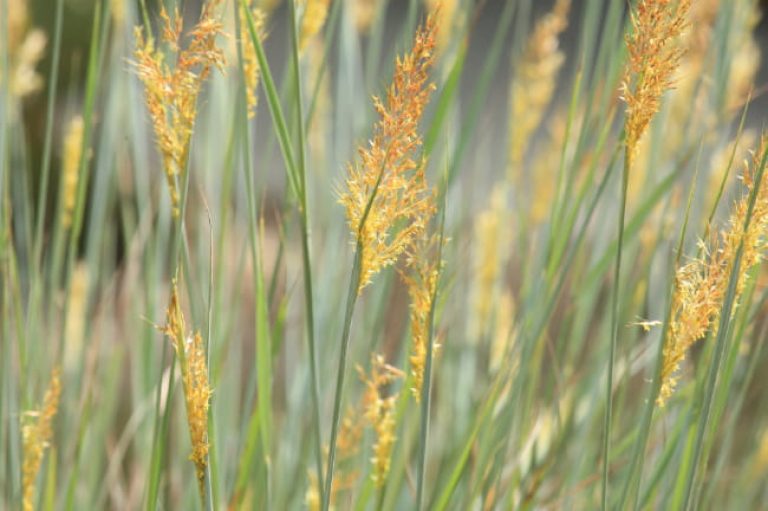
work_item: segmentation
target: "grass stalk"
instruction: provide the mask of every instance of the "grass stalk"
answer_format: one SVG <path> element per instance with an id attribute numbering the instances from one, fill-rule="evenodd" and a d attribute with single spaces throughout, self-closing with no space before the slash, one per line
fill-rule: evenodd
<path id="1" fill-rule="evenodd" d="M 351 326 L 353 314 L 358 295 L 358 291 L 362 261 L 362 243 L 358 241 L 356 247 L 347 296 L 341 341 L 341 345 L 334 398 L 334 404 L 331 427 L 331 431 L 325 481 L 325 488 L 321 495 L 323 511 L 328 511 L 330 507 L 330 501 L 334 476 L 334 470 L 336 451 L 336 442 L 339 426 L 346 368 Z"/>
<path id="2" fill-rule="evenodd" d="M 294 2 L 289 2 L 289 15 L 291 27 L 292 49 L 291 61 L 296 84 L 294 101 L 296 109 L 296 129 L 298 133 L 298 147 L 299 207 L 304 294 L 304 302 L 306 318 L 305 323 L 309 355 L 310 375 L 310 391 L 314 418 L 313 426 L 315 445 L 315 455 L 317 479 L 319 488 L 323 488 L 322 455 L 322 443 L 320 431 L 320 398 L 317 353 L 315 334 L 314 301 L 312 270 L 310 250 L 309 206 L 307 196 L 307 182 L 306 143 L 302 87 L 301 70 L 299 59 L 299 37 L 297 23 L 297 16 Z M 324 65 L 318 76 L 316 88 L 319 88 L 325 67 Z M 334 9 L 340 8 L 335 4 Z"/>
<path id="3" fill-rule="evenodd" d="M 625 152 L 623 170 L 621 180 L 621 192 L 618 223 L 617 249 L 614 270 L 614 278 L 611 297 L 611 333 L 609 345 L 609 354 L 607 372 L 605 403 L 605 411 L 603 427 L 601 497 L 601 509 L 604 511 L 608 510 L 609 488 L 610 451 L 610 435 L 612 418 L 614 366 L 615 355 L 618 336 L 619 322 L 620 282 L 623 244 L 629 174 L 631 163 L 631 149 L 627 148 Z"/>
<path id="4" fill-rule="evenodd" d="M 744 239 L 742 235 L 736 252 L 719 321 L 714 351 L 707 375 L 702 408 L 699 414 L 692 460 L 687 471 L 683 505 L 682 509 L 687 510 L 694 508 L 696 504 L 694 497 L 700 483 L 697 477 L 700 466 L 706 463 L 706 456 L 702 458 L 702 449 L 706 432 L 708 427 L 722 360 L 726 351 L 730 332 L 731 315 L 736 303 L 736 290 L 741 270 L 742 258 L 744 250 Z M 742 232 L 746 233 L 752 219 L 759 190 L 763 184 L 762 180 L 768 156 L 768 149 L 764 149 L 754 180 L 755 184 L 751 193 Z"/>
<path id="5" fill-rule="evenodd" d="M 417 511 L 422 511 L 424 504 L 424 492 L 428 446 L 431 400 L 434 331 L 434 320 L 437 294 L 440 282 L 439 278 L 441 267 L 445 220 L 445 195 L 442 195 L 443 199 L 440 216 L 440 228 L 438 242 L 437 265 L 438 276 L 431 299 L 429 315 L 427 337 L 426 358 L 421 393 L 421 405 L 420 428 L 417 473 L 417 483 L 416 506 Z"/>

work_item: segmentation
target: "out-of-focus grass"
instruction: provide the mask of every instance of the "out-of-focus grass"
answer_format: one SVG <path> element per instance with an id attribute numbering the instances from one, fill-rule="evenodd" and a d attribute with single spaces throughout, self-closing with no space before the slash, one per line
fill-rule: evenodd
<path id="1" fill-rule="evenodd" d="M 161 37 L 160 6 L 181 9 L 186 47 L 199 17 L 201 1 L 0 0 L 0 508 L 20 508 L 26 492 L 34 509 L 320 509 L 324 498 L 337 509 L 757 509 L 768 497 L 763 483 L 768 472 L 768 416 L 760 376 L 766 367 L 765 276 L 761 263 L 766 237 L 762 113 L 749 106 L 765 87 L 754 79 L 762 58 L 754 33 L 759 14 L 754 0 L 694 1 L 683 34 L 668 43 L 683 52 L 651 123 L 634 148 L 625 147 L 626 95 L 620 88 L 629 61 L 624 37 L 634 31 L 627 11 L 665 3 L 658 0 L 558 2 L 442 0 L 430 82 L 436 86 L 419 127 L 414 162 L 423 157 L 436 211 L 425 229 L 444 238 L 434 254 L 437 282 L 423 332 L 414 328 L 413 295 L 401 276 L 413 269 L 404 253 L 357 295 L 356 268 L 362 256 L 339 201 L 348 172 L 379 118 L 370 96 L 385 96 L 399 57 L 411 51 L 414 33 L 438 2 L 368 0 L 275 2 L 226 0 L 215 11 L 225 34 L 215 40 L 228 62 L 223 73 L 212 72 L 200 89 L 186 169 L 177 175 L 181 215 L 174 217 L 143 85 L 135 74 L 136 26 Z M 189 330 L 202 333 L 211 390 L 204 485 L 197 487 L 182 376 L 185 361 L 161 334 L 174 275 Z M 672 387 L 662 370 L 688 310 L 705 300 L 704 329 L 684 354 Z M 58 367 L 61 394 L 49 437 L 32 434 L 52 407 L 45 397 Z M 261 74 L 255 118 L 248 118 L 247 74 L 252 56 Z M 42 463 L 26 478 L 33 447 L 43 451 Z M 389 445 L 387 471 L 370 461 Z M 264 11 L 264 33 L 260 34 L 254 7 Z M 327 463 L 331 436 L 336 436 L 334 463 Z M 424 362 L 423 383 L 413 370 Z M 339 365 L 343 337 L 350 341 Z M 409 228 L 404 219 L 389 234 Z"/>

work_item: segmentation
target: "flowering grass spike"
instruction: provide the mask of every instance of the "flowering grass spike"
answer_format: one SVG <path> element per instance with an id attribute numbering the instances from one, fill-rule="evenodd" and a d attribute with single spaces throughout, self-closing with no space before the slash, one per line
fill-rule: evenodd
<path id="1" fill-rule="evenodd" d="M 703 255 L 694 259 L 677 270 L 675 280 L 675 289 L 672 300 L 672 314 L 666 341 L 663 350 L 662 382 L 657 404 L 663 406 L 674 391 L 678 379 L 676 374 L 690 347 L 716 328 L 733 269 L 738 249 L 743 240 L 743 249 L 736 289 L 736 304 L 743 291 L 749 270 L 762 260 L 768 247 L 768 190 L 764 173 L 761 184 L 754 180 L 768 145 L 768 135 L 764 134 L 758 150 L 754 154 L 751 162 L 740 177 L 746 189 L 740 200 L 733 206 L 727 229 L 723 230 L 719 238 L 713 238 L 710 243 L 700 242 Z M 757 186 L 757 193 L 754 209 L 748 226 L 744 229 L 748 211 L 750 196 Z"/>
<path id="2" fill-rule="evenodd" d="M 179 359 L 186 407 L 188 425 L 192 447 L 190 458 L 195 465 L 197 478 L 201 495 L 204 495 L 204 480 L 208 459 L 209 446 L 207 433 L 208 427 L 208 413 L 210 398 L 212 393 L 208 380 L 208 372 L 203 341 L 200 333 L 196 332 L 192 335 L 186 333 L 186 328 L 183 313 L 180 305 L 177 286 L 174 281 L 167 311 L 166 326 L 162 328 L 163 333 L 169 338 Z"/>
<path id="3" fill-rule="evenodd" d="M 361 275 L 358 291 L 362 290 L 380 270 L 393 264 L 416 236 L 423 231 L 434 210 L 433 193 L 425 179 L 425 161 L 417 155 L 423 141 L 417 127 L 434 86 L 429 81 L 428 73 L 433 63 L 436 31 L 435 19 L 431 15 L 416 33 L 412 51 L 396 61 L 393 82 L 387 91 L 385 99 L 374 98 L 374 107 L 380 118 L 374 126 L 369 146 L 359 148 L 360 161 L 349 165 L 345 191 L 341 194 L 340 201 L 345 207 L 348 224 L 362 252 Z"/>
<path id="4" fill-rule="evenodd" d="M 223 52 L 216 45 L 216 39 L 222 32 L 222 25 L 214 13 L 222 0 L 211 0 L 204 5 L 199 21 L 189 32 L 191 39 L 186 48 L 181 48 L 183 18 L 177 10 L 172 18 L 163 7 L 160 14 L 163 23 L 160 38 L 167 52 L 157 45 L 152 35 L 146 36 L 141 27 L 136 27 L 134 33 L 136 41 L 133 64 L 137 74 L 144 86 L 146 101 L 162 159 L 173 210 L 174 217 L 178 217 L 180 210 L 180 197 L 179 182 L 186 172 L 190 144 L 197 113 L 197 99 L 203 84 L 210 74 L 211 66 L 222 70 L 225 62 Z"/>
<path id="5" fill-rule="evenodd" d="M 626 144 L 630 159 L 651 120 L 660 108 L 662 94 L 673 85 L 673 78 L 683 53 L 678 40 L 687 25 L 687 15 L 692 0 L 639 0 L 635 10 L 631 11 L 632 32 L 626 39 L 628 54 L 628 64 L 622 84 L 622 96 L 627 105 L 625 127 Z"/>

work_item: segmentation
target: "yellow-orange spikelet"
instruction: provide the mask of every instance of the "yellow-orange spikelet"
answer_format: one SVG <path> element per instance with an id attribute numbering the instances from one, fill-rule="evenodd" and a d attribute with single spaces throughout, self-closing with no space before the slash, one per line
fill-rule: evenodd
<path id="1" fill-rule="evenodd" d="M 216 37 L 222 33 L 222 23 L 216 18 L 215 10 L 221 0 L 211 0 L 204 5 L 199 21 L 190 31 L 190 41 L 186 48 L 180 48 L 182 32 L 182 17 L 176 11 L 172 19 L 164 8 L 160 13 L 162 24 L 160 38 L 167 52 L 167 60 L 163 49 L 156 45 L 152 36 L 146 38 L 141 27 L 135 27 L 136 48 L 134 52 L 134 68 L 144 86 L 147 105 L 155 133 L 171 198 L 174 217 L 179 217 L 180 195 L 178 181 L 185 176 L 189 149 L 197 112 L 197 98 L 204 82 L 210 74 L 211 67 L 224 68 L 224 55 L 216 45 Z M 166 61 L 175 63 L 172 68 Z"/>
<path id="2" fill-rule="evenodd" d="M 768 246 L 768 193 L 765 176 L 759 185 L 754 208 L 749 225 L 744 229 L 751 193 L 758 184 L 754 182 L 763 154 L 768 145 L 768 135 L 763 134 L 759 150 L 754 153 L 751 166 L 747 165 L 741 176 L 746 191 L 732 209 L 727 227 L 707 245 L 703 240 L 700 244 L 703 254 L 679 268 L 676 272 L 670 323 L 663 351 L 662 379 L 657 404 L 662 407 L 675 389 L 677 381 L 676 373 L 688 350 L 696 341 L 706 336 L 710 330 L 715 334 L 739 245 L 743 242 L 743 248 L 736 288 L 735 303 L 739 301 L 749 270 L 761 261 Z"/>
<path id="3" fill-rule="evenodd" d="M 248 117 L 251 118 L 255 117 L 258 95 L 258 89 L 260 77 L 260 72 L 256 50 L 251 38 L 248 23 L 243 5 L 239 3 L 240 34 L 243 41 L 243 69 L 246 88 L 246 95 L 248 111 Z M 260 41 L 263 41 L 266 37 L 266 33 L 264 28 L 266 16 L 260 8 L 256 7 L 251 7 L 255 0 L 248 0 L 248 7 L 254 20 L 255 29 Z"/>
<path id="4" fill-rule="evenodd" d="M 207 436 L 209 403 L 212 392 L 209 385 L 206 359 L 203 341 L 199 331 L 191 335 L 186 334 L 186 330 L 184 318 L 179 301 L 177 286 L 174 280 L 166 318 L 166 326 L 161 329 L 170 340 L 179 360 L 189 429 L 192 448 L 190 459 L 195 464 L 199 490 L 202 496 L 205 492 L 204 485 L 205 472 L 207 465 L 209 445 Z"/>
<path id="5" fill-rule="evenodd" d="M 464 13 L 459 7 L 459 0 L 423 0 L 428 11 L 436 16 L 436 24 L 440 29 L 436 43 L 436 50 L 438 54 L 442 55 L 448 48 L 453 37 L 455 37 L 456 29 L 462 24 Z"/>
<path id="6" fill-rule="evenodd" d="M 715 200 L 719 198 L 720 188 L 725 177 L 726 172 L 732 174 L 738 164 L 746 158 L 754 146 L 757 140 L 757 133 L 750 129 L 746 129 L 736 138 L 724 145 L 718 148 L 712 155 L 709 167 L 710 171 L 708 176 L 705 196 L 706 200 L 706 211 L 710 211 L 715 205 Z M 729 164 L 732 166 L 729 171 Z"/>
<path id="7" fill-rule="evenodd" d="M 404 376 L 400 370 L 386 363 L 382 355 L 373 355 L 371 362 L 371 371 L 370 376 L 366 376 L 361 367 L 357 368 L 361 378 L 365 385 L 363 400 L 364 417 L 367 423 L 373 427 L 375 434 L 375 439 L 371 461 L 373 467 L 371 475 L 372 480 L 377 487 L 381 487 L 385 482 L 389 471 L 392 449 L 396 440 L 395 431 L 395 406 L 398 394 L 384 395 L 384 389 L 398 379 Z"/>
<path id="8" fill-rule="evenodd" d="M 419 160 L 417 154 L 423 142 L 418 132 L 418 124 L 434 86 L 428 82 L 428 72 L 433 62 L 436 28 L 434 17 L 429 17 L 417 31 L 411 52 L 397 59 L 393 81 L 388 90 L 384 101 L 374 97 L 374 105 L 379 117 L 368 146 L 359 148 L 360 161 L 349 164 L 346 188 L 340 195 L 340 202 L 345 206 L 347 219 L 354 238 L 362 251 L 359 287 L 359 293 L 381 269 L 393 264 L 418 234 L 426 228 L 426 221 L 433 213 L 433 193 L 425 179 L 425 161 Z M 364 223 L 365 213 L 374 190 L 375 195 Z M 399 225 L 404 225 L 397 232 L 393 232 Z"/>
<path id="9" fill-rule="evenodd" d="M 30 511 L 34 510 L 35 483 L 43 458 L 45 450 L 50 444 L 53 433 L 53 421 L 57 412 L 61 390 L 60 375 L 60 369 L 56 366 L 52 372 L 50 383 L 44 397 L 41 411 L 31 411 L 23 414 L 22 419 L 23 460 L 22 475 L 23 511 Z"/>
<path id="10" fill-rule="evenodd" d="M 423 232 L 408 251 L 408 272 L 401 272 L 403 279 L 407 286 L 410 299 L 410 316 L 412 343 L 411 355 L 409 359 L 413 383 L 411 391 L 416 401 L 420 402 L 429 341 L 430 324 L 438 282 L 439 272 L 443 262 L 438 260 L 440 238 L 437 234 L 427 235 Z M 439 348 L 439 344 L 433 341 L 433 358 Z"/>
<path id="11" fill-rule="evenodd" d="M 82 116 L 78 115 L 70 120 L 65 137 L 63 153 L 63 207 L 61 221 L 63 228 L 70 228 L 76 201 L 79 176 L 79 169 L 82 150 L 82 146 L 84 129 L 84 124 Z"/>
<path id="12" fill-rule="evenodd" d="M 626 38 L 629 60 L 621 86 L 623 99 L 626 104 L 625 134 L 628 156 L 631 160 L 637 144 L 660 107 L 661 97 L 665 91 L 672 87 L 674 75 L 684 51 L 679 42 L 679 38 L 686 26 L 688 11 L 691 5 L 691 0 L 639 0 L 635 9 L 631 11 L 632 32 Z"/>
<path id="13" fill-rule="evenodd" d="M 304 5 L 303 14 L 301 21 L 299 37 L 299 44 L 300 52 L 304 50 L 308 41 L 314 37 L 322 28 L 325 23 L 327 17 L 330 0 L 303 0 Z"/>
<path id="14" fill-rule="evenodd" d="M 525 154 L 534 133 L 538 128 L 555 91 L 557 75 L 565 59 L 564 53 L 559 49 L 559 36 L 567 26 L 571 0 L 557 0 L 552 10 L 538 21 L 527 43 L 526 50 L 516 68 L 516 72 L 511 84 L 510 93 L 509 116 L 510 132 L 508 174 L 513 183 L 518 180 Z"/>

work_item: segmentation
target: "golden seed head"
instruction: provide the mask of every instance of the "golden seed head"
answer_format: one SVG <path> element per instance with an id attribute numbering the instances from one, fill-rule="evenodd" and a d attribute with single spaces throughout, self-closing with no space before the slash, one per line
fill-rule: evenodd
<path id="1" fill-rule="evenodd" d="M 456 30 L 462 25 L 464 18 L 464 11 L 459 8 L 459 0 L 423 0 L 428 12 L 436 17 L 436 25 L 441 28 L 437 36 L 436 47 L 436 54 L 441 55 L 445 53 L 456 33 Z"/>
<path id="2" fill-rule="evenodd" d="M 82 116 L 78 115 L 71 119 L 68 125 L 64 141 L 63 156 L 63 172 L 62 181 L 63 191 L 62 195 L 63 201 L 63 205 L 61 221 L 62 225 L 65 229 L 70 227 L 76 203 L 80 163 L 82 152 L 82 148 L 84 128 L 84 124 Z"/>
<path id="3" fill-rule="evenodd" d="M 397 393 L 387 396 L 383 394 L 385 388 L 404 376 L 400 370 L 386 363 L 382 355 L 373 355 L 371 362 L 371 374 L 367 377 L 359 366 L 358 371 L 366 387 L 363 398 L 364 417 L 369 425 L 373 427 L 376 437 L 373 447 L 373 454 L 371 461 L 373 468 L 371 476 L 374 483 L 377 487 L 383 486 L 386 481 L 390 465 L 392 449 L 396 440 L 395 431 L 395 406 L 397 399 Z"/>
<path id="4" fill-rule="evenodd" d="M 303 15 L 301 19 L 299 38 L 299 45 L 300 51 L 304 50 L 307 44 L 322 28 L 325 23 L 327 17 L 330 0 L 303 0 Z"/>
<path id="5" fill-rule="evenodd" d="M 570 8 L 570 0 L 558 0 L 550 12 L 538 21 L 527 43 L 522 59 L 516 67 L 516 72 L 510 86 L 509 120 L 510 134 L 508 164 L 508 174 L 513 183 L 518 182 L 526 150 L 533 135 L 539 126 L 555 92 L 557 76 L 565 60 L 565 56 L 559 47 L 559 37 L 567 27 Z"/>
<path id="6" fill-rule="evenodd" d="M 240 32 L 243 43 L 243 69 L 245 80 L 248 111 L 248 118 L 253 118 L 256 112 L 260 74 L 258 60 L 255 46 L 252 41 L 246 16 L 243 6 L 239 4 L 240 14 Z M 249 0 L 248 5 L 254 20 L 254 24 L 259 40 L 263 42 L 266 37 L 265 26 L 266 15 L 263 10 L 257 7 L 251 7 L 255 0 Z"/>
<path id="7" fill-rule="evenodd" d="M 762 260 L 768 244 L 765 234 L 768 230 L 768 193 L 764 181 L 758 188 L 755 204 L 749 224 L 745 229 L 751 193 L 756 185 L 754 178 L 759 168 L 763 153 L 768 147 L 768 134 L 764 134 L 758 150 L 754 153 L 751 164 L 747 164 L 741 178 L 745 188 L 743 195 L 733 206 L 727 227 L 707 243 L 703 240 L 699 243 L 702 255 L 693 259 L 677 270 L 675 280 L 675 288 L 672 299 L 671 318 L 663 351 L 662 382 L 657 404 L 662 407 L 674 391 L 678 379 L 676 374 L 689 348 L 697 341 L 705 337 L 709 331 L 715 334 L 739 247 L 743 245 L 741 261 L 737 277 L 735 301 L 737 305 L 745 286 L 749 270 Z"/>
<path id="8" fill-rule="evenodd" d="M 29 29 L 29 19 L 27 5 L 27 0 L 9 0 L 7 6 L 7 19 L 0 21 L 2 28 L 7 30 L 0 39 L 0 49 L 5 51 L 7 43 L 7 54 L 9 58 L 9 90 L 12 95 L 20 99 L 39 91 L 43 85 L 43 80 L 36 70 L 36 66 L 43 57 L 47 39 L 44 32 L 39 29 Z M 0 83 L 4 83 L 5 79 L 0 69 Z"/>
<path id="9" fill-rule="evenodd" d="M 688 14 L 692 0 L 639 0 L 635 9 L 631 12 L 632 32 L 626 38 L 629 60 L 621 86 L 622 97 L 627 106 L 626 111 L 625 129 L 626 143 L 631 158 L 639 141 L 653 117 L 659 110 L 663 93 L 672 87 L 674 75 L 683 53 L 679 38 L 687 26 Z"/>
<path id="10" fill-rule="evenodd" d="M 425 177 L 425 160 L 419 160 L 417 154 L 423 142 L 418 132 L 418 124 L 434 86 L 428 83 L 428 72 L 433 62 L 436 28 L 434 17 L 430 17 L 417 31 L 412 51 L 396 61 L 394 77 L 384 101 L 374 97 L 374 106 L 380 118 L 373 127 L 373 134 L 368 146 L 359 148 L 360 161 L 349 164 L 346 188 L 340 195 L 340 202 L 345 206 L 347 219 L 353 236 L 362 251 L 359 293 L 380 270 L 393 264 L 425 227 L 428 219 L 434 212 L 434 192 L 427 184 Z M 375 196 L 369 208 L 368 204 L 375 190 Z M 398 225 L 405 226 L 394 232 Z"/>
<path id="11" fill-rule="evenodd" d="M 408 289 L 410 300 L 410 316 L 412 343 L 412 349 L 409 359 L 413 381 L 411 391 L 416 401 L 420 402 L 429 341 L 429 333 L 431 317 L 435 299 L 440 269 L 442 262 L 437 260 L 440 240 L 437 234 L 427 235 L 425 230 L 412 244 L 407 253 L 407 272 L 403 271 L 401 275 Z M 439 348 L 439 343 L 433 341 L 432 352 L 434 357 Z"/>
<path id="12" fill-rule="evenodd" d="M 133 66 L 145 89 L 145 99 L 153 125 L 171 199 L 174 217 L 178 217 L 180 204 L 179 180 L 184 177 L 188 159 L 189 148 L 197 111 L 197 98 L 204 82 L 210 74 L 211 66 L 223 70 L 225 62 L 223 52 L 216 45 L 216 39 L 222 32 L 222 26 L 214 12 L 222 0 L 211 0 L 204 5 L 199 22 L 188 32 L 191 39 L 186 48 L 181 48 L 182 18 L 177 10 L 172 17 L 162 8 L 160 14 L 162 22 L 160 39 L 169 57 L 166 61 L 166 52 L 156 45 L 152 37 L 145 37 L 141 26 L 134 29 L 136 44 Z M 172 68 L 167 62 L 176 62 Z"/>
<path id="13" fill-rule="evenodd" d="M 42 462 L 45 449 L 49 446 L 53 435 L 53 421 L 57 412 L 61 390 L 60 375 L 60 367 L 55 367 L 52 372 L 50 384 L 45 394 L 41 410 L 25 412 L 22 416 L 22 430 L 23 452 L 22 481 L 23 507 L 24 511 L 32 511 L 34 507 L 35 483 Z"/>
<path id="14" fill-rule="evenodd" d="M 192 335 L 186 334 L 184 317 L 181 309 L 176 282 L 174 280 L 166 316 L 166 325 L 161 329 L 170 340 L 179 359 L 189 429 L 192 448 L 190 459 L 194 463 L 200 492 L 204 494 L 204 478 L 207 465 L 209 445 L 207 436 L 209 403 L 212 393 L 208 380 L 208 372 L 204 344 L 200 333 L 196 332 Z"/>

